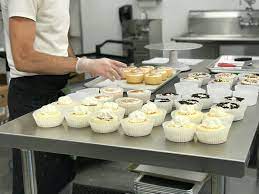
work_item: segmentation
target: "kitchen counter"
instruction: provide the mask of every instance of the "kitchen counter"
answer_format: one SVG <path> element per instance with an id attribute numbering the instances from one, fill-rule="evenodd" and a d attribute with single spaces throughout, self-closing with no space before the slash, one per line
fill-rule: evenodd
<path id="1" fill-rule="evenodd" d="M 133 138 L 125 136 L 121 131 L 109 134 L 97 134 L 92 132 L 90 128 L 84 129 L 75 129 L 69 128 L 66 124 L 52 129 L 44 129 L 37 127 L 32 117 L 32 114 L 28 114 L 4 125 L 0 127 L 0 147 L 17 148 L 24 150 L 42 151 L 80 156 L 115 161 L 123 161 L 172 168 L 196 171 L 232 177 L 244 177 L 250 156 L 252 144 L 253 145 L 259 121 L 259 105 L 248 108 L 244 120 L 234 123 L 231 129 L 228 141 L 220 145 L 208 145 L 194 142 L 186 143 L 173 143 L 165 140 L 162 127 L 155 128 L 150 136 L 139 138 Z M 206 71 L 205 67 L 210 61 L 206 60 L 202 63 L 193 67 L 193 71 Z M 173 80 L 158 92 L 166 92 L 173 91 L 173 83 L 178 80 Z"/>

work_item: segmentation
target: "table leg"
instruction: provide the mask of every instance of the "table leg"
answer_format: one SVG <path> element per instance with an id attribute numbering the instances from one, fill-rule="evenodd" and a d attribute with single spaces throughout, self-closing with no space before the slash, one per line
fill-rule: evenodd
<path id="1" fill-rule="evenodd" d="M 34 152 L 32 151 L 27 150 L 23 150 L 21 151 L 22 157 L 23 174 L 24 188 L 24 192 L 27 194 L 37 194 L 37 188 L 36 171 L 34 155 Z"/>
<path id="2" fill-rule="evenodd" d="M 225 194 L 226 178 L 227 177 L 222 176 L 212 175 L 211 182 L 211 193 L 214 194 Z"/>

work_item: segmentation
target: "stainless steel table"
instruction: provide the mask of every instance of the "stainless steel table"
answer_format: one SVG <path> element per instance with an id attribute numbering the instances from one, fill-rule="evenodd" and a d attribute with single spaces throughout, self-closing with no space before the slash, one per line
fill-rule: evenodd
<path id="1" fill-rule="evenodd" d="M 213 180 L 219 183 L 224 183 L 224 176 L 235 177 L 243 177 L 249 160 L 251 147 L 254 142 L 254 140 L 259 120 L 259 105 L 247 109 L 245 120 L 234 123 L 227 143 L 220 145 L 208 145 L 194 142 L 182 144 L 166 141 L 161 127 L 155 128 L 150 136 L 141 138 L 133 138 L 123 135 L 121 131 L 104 135 L 95 133 L 88 129 L 74 129 L 68 128 L 65 124 L 59 127 L 51 129 L 42 129 L 36 126 L 31 114 L 26 115 L 0 127 L 0 147 L 17 148 L 23 150 L 24 174 L 26 194 L 37 194 L 33 151 L 40 151 L 65 154 L 116 161 L 124 161 L 157 166 L 196 171 L 219 175 Z M 208 62 L 206 61 L 194 68 L 194 71 L 203 69 Z M 217 186 L 213 192 L 217 194 L 222 193 L 223 188 Z M 171 81 L 163 90 L 173 90 Z"/>

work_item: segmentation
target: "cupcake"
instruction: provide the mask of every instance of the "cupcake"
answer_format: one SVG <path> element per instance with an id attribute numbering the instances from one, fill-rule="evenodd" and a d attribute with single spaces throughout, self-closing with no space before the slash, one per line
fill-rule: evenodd
<path id="1" fill-rule="evenodd" d="M 157 73 L 162 75 L 162 81 L 166 81 L 168 77 L 167 71 L 165 70 L 160 70 L 156 69 L 150 72 L 156 74 Z"/>
<path id="2" fill-rule="evenodd" d="M 94 97 L 86 97 L 81 103 L 81 105 L 85 106 L 90 112 L 95 112 L 101 109 L 102 107 L 102 103 L 101 103 Z"/>
<path id="3" fill-rule="evenodd" d="M 228 137 L 229 129 L 228 127 L 224 126 L 220 120 L 216 119 L 205 119 L 202 124 L 197 127 L 197 131 L 196 134 L 198 139 L 201 143 L 212 144 L 221 144 L 226 142 Z"/>
<path id="4" fill-rule="evenodd" d="M 151 134 L 153 127 L 153 121 L 149 119 L 148 118 L 145 113 L 144 113 L 140 111 L 133 111 L 129 116 L 129 117 L 122 120 L 121 123 L 124 134 L 128 135 L 126 136 L 137 137 L 142 137 Z"/>
<path id="5" fill-rule="evenodd" d="M 195 109 L 199 111 L 201 111 L 203 106 L 203 105 L 199 100 L 195 99 L 181 99 L 183 100 L 179 100 L 175 101 L 175 103 L 176 109 L 180 109 L 180 107 L 184 105 L 193 106 L 194 108 Z"/>
<path id="6" fill-rule="evenodd" d="M 226 112 L 223 108 L 214 106 L 215 107 L 212 107 L 208 113 L 205 113 L 204 117 L 205 121 L 207 119 L 211 120 L 209 119 L 218 119 L 226 126 L 231 126 L 234 119 L 234 116 L 232 114 L 228 113 L 226 113 Z"/>
<path id="7" fill-rule="evenodd" d="M 184 117 L 175 117 L 174 120 L 163 123 L 163 127 L 166 139 L 170 141 L 176 142 L 179 143 L 189 142 L 193 140 L 196 130 L 197 126 L 196 124 L 189 122 L 191 121 Z"/>
<path id="8" fill-rule="evenodd" d="M 238 85 L 240 85 L 245 88 L 249 88 L 254 89 L 258 91 L 259 91 L 259 80 L 255 79 L 251 79 L 245 78 L 247 79 L 242 79 L 244 80 L 240 81 Z"/>
<path id="9" fill-rule="evenodd" d="M 137 67 L 133 66 L 128 66 L 130 67 L 124 68 L 122 70 L 122 79 L 126 79 L 126 75 L 131 72 L 137 70 Z"/>
<path id="10" fill-rule="evenodd" d="M 215 75 L 215 79 L 231 80 L 232 80 L 233 83 L 237 81 L 238 78 L 236 74 L 230 73 L 219 73 Z"/>
<path id="11" fill-rule="evenodd" d="M 145 74 L 149 73 L 153 70 L 156 69 L 152 66 L 142 66 L 138 69 L 141 71 Z"/>
<path id="12" fill-rule="evenodd" d="M 104 95 L 101 94 L 93 97 L 99 102 L 102 103 L 108 102 L 112 102 L 113 101 L 113 97 L 112 96 Z"/>
<path id="13" fill-rule="evenodd" d="M 156 127 L 162 125 L 163 121 L 164 122 L 166 115 L 166 110 L 156 107 L 158 106 L 154 103 L 150 102 L 148 103 L 142 107 L 141 111 L 145 113 L 147 115 L 147 119 L 148 118 L 154 122 L 154 126 Z"/>
<path id="14" fill-rule="evenodd" d="M 196 110 L 194 106 L 186 105 L 182 105 L 179 110 L 173 111 L 171 114 L 171 115 L 173 119 L 179 117 L 184 117 L 188 119 L 192 122 L 196 124 L 200 124 L 203 118 L 203 113 L 199 111 Z"/>
<path id="15" fill-rule="evenodd" d="M 63 96 L 59 98 L 58 101 L 53 103 L 54 106 L 63 113 L 65 114 L 68 111 L 74 106 L 77 104 L 68 96 Z"/>
<path id="16" fill-rule="evenodd" d="M 259 76 L 255 74 L 249 74 L 251 73 L 247 74 L 241 74 L 238 76 L 240 81 L 241 81 L 245 79 L 252 79 L 259 80 Z"/>
<path id="17" fill-rule="evenodd" d="M 180 81 L 183 82 L 197 83 L 199 88 L 200 87 L 201 87 L 203 83 L 203 79 L 198 77 L 187 77 L 185 78 L 181 78 Z"/>
<path id="18" fill-rule="evenodd" d="M 213 104 L 213 102 L 211 98 L 210 99 L 210 95 L 203 93 L 195 93 L 197 94 L 193 94 L 192 93 L 191 98 L 197 100 L 203 105 L 202 108 L 203 109 L 207 109 L 211 108 L 211 107 Z"/>
<path id="19" fill-rule="evenodd" d="M 226 112 L 232 114 L 234 117 L 234 121 L 242 120 L 244 118 L 245 110 L 239 105 L 241 104 L 230 102 L 221 102 L 223 103 L 219 103 L 215 106 L 223 108 L 225 111 Z"/>
<path id="20" fill-rule="evenodd" d="M 92 115 L 89 121 L 91 128 L 94 132 L 99 133 L 111 133 L 117 131 L 120 125 L 120 123 L 119 119 L 111 110 L 107 109 L 103 109 L 98 111 L 93 115 Z"/>
<path id="21" fill-rule="evenodd" d="M 210 84 L 208 85 L 214 85 L 214 87 L 219 87 L 217 88 L 224 87 L 225 87 L 229 89 L 233 86 L 233 79 L 221 78 L 216 78 L 208 83 Z"/>
<path id="22" fill-rule="evenodd" d="M 123 92 L 124 92 L 122 88 L 116 87 L 106 87 L 104 88 L 103 88 L 100 90 L 101 94 L 108 95 L 108 96 L 112 96 L 114 101 L 115 100 L 118 98 L 124 97 L 123 96 Z"/>
<path id="23" fill-rule="evenodd" d="M 168 99 L 165 98 L 161 99 L 160 98 L 156 98 L 156 99 L 150 101 L 156 104 L 158 108 L 166 110 L 167 113 L 170 113 L 172 110 L 173 104 L 174 106 L 174 101 L 170 99 L 166 98 Z"/>
<path id="24" fill-rule="evenodd" d="M 72 111 L 66 114 L 65 117 L 67 123 L 69 127 L 76 128 L 84 128 L 89 126 L 89 119 L 91 114 L 88 109 L 84 106 L 75 106 Z"/>
<path id="25" fill-rule="evenodd" d="M 247 105 L 245 99 L 245 98 L 233 96 L 228 96 L 224 98 L 226 100 L 224 101 L 236 103 L 241 105 L 240 106 L 244 109 L 245 112 L 247 108 Z"/>
<path id="26" fill-rule="evenodd" d="M 144 73 L 139 71 L 135 71 L 127 73 L 126 77 L 127 83 L 132 84 L 141 84 L 144 80 Z"/>
<path id="27" fill-rule="evenodd" d="M 103 108 L 106 109 L 110 109 L 113 113 L 117 115 L 120 120 L 124 118 L 125 113 L 125 109 L 121 107 L 116 103 L 112 102 L 107 102 L 103 104 Z"/>
<path id="28" fill-rule="evenodd" d="M 151 91 L 149 90 L 129 90 L 127 93 L 128 97 L 137 98 L 143 100 L 144 104 L 145 103 L 150 100 L 151 96 Z"/>
<path id="29" fill-rule="evenodd" d="M 164 93 L 162 94 L 158 94 L 157 93 L 156 98 L 161 99 L 169 99 L 173 101 L 177 99 L 179 96 L 177 94 L 171 93 Z"/>
<path id="30" fill-rule="evenodd" d="M 142 105 L 143 105 L 143 101 L 137 98 L 125 97 L 124 98 L 120 98 L 115 101 L 119 106 L 124 108 L 126 111 L 125 110 L 125 115 L 128 115 L 133 112 L 137 110 L 141 109 Z"/>
<path id="31" fill-rule="evenodd" d="M 170 67 L 164 67 L 166 66 L 162 67 L 158 67 L 157 70 L 162 71 L 160 70 L 168 72 L 167 73 L 167 78 L 169 78 L 173 76 L 175 73 L 176 75 L 176 70 L 174 68 Z"/>
<path id="32" fill-rule="evenodd" d="M 208 84 L 209 80 L 210 82 L 211 76 L 209 73 L 201 72 L 194 72 L 189 74 L 188 73 L 188 77 L 192 77 L 202 79 L 203 80 L 202 85 L 204 85 Z"/>
<path id="33" fill-rule="evenodd" d="M 33 117 L 36 123 L 39 127 L 46 128 L 51 128 L 56 127 L 62 124 L 63 120 L 64 120 L 64 116 L 55 106 L 51 105 L 48 105 L 44 106 L 40 109 L 33 112 Z"/>
<path id="34" fill-rule="evenodd" d="M 146 75 L 145 73 L 144 80 L 145 84 L 150 85 L 159 85 L 163 83 L 163 81 L 162 74 L 158 73 L 147 73 Z"/>

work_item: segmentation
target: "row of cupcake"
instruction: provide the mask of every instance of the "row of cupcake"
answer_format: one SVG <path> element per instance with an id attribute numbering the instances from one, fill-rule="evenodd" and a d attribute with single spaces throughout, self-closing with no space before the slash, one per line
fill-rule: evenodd
<path id="1" fill-rule="evenodd" d="M 173 76 L 176 72 L 176 71 L 174 68 L 170 67 L 160 67 L 156 68 L 152 66 L 145 66 L 139 67 L 131 66 L 126 68 L 125 67 L 122 71 L 123 73 L 123 77 L 122 78 L 126 80 L 128 84 L 139 84 L 144 83 L 150 85 L 159 85 L 164 81 Z"/>

